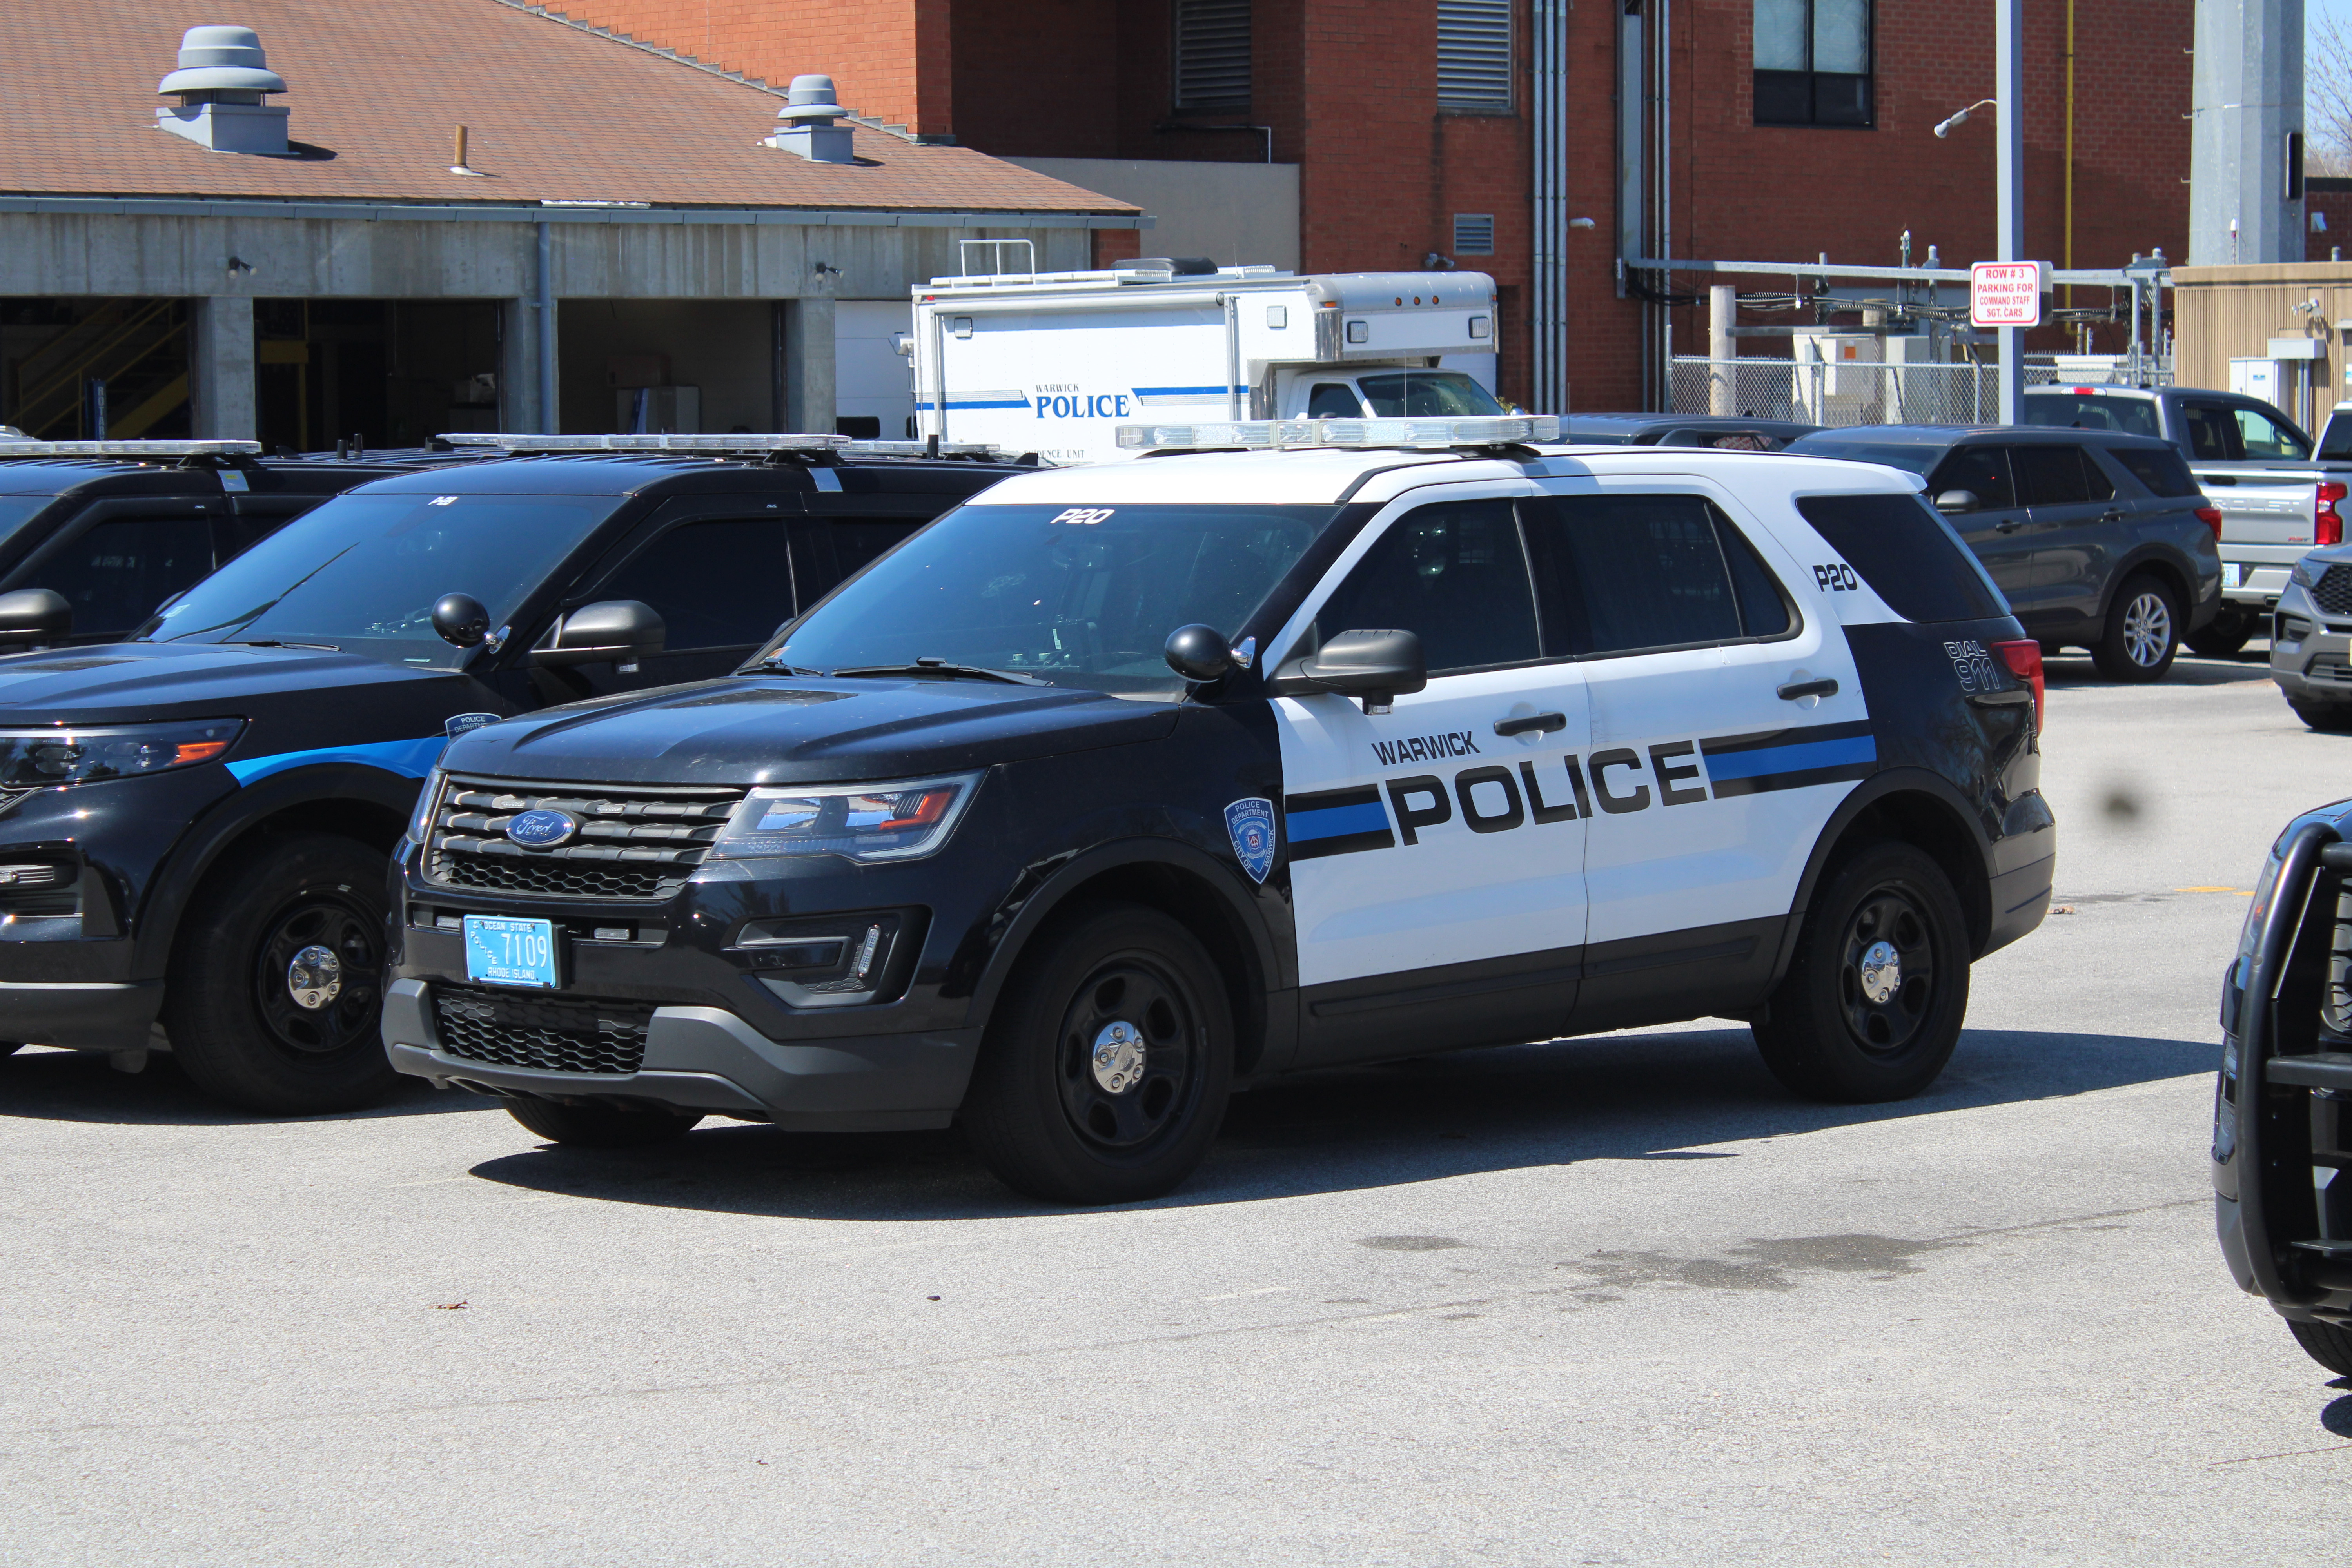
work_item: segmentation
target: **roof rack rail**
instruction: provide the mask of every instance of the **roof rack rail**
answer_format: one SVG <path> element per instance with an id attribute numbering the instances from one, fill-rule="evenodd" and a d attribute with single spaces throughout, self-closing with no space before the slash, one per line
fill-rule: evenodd
<path id="1" fill-rule="evenodd" d="M 1121 425 L 1115 437 L 1119 447 L 1147 451 L 1326 448 L 1481 448 L 1559 440 L 1559 418 L 1550 416 L 1493 416 L 1443 418 L 1328 418 Z"/>
<path id="2" fill-rule="evenodd" d="M 513 452 L 551 453 L 569 452 L 670 452 L 712 454 L 761 454 L 790 451 L 837 451 L 853 444 L 845 436 L 814 434 L 637 434 L 575 435 L 490 433 L 443 433 L 439 438 L 457 447 L 478 447 Z"/>
<path id="3" fill-rule="evenodd" d="M 257 456 L 264 450 L 259 441 L 224 439 L 83 440 L 63 441 L 17 440 L 0 440 L 0 458 L 116 457 L 142 458 Z"/>

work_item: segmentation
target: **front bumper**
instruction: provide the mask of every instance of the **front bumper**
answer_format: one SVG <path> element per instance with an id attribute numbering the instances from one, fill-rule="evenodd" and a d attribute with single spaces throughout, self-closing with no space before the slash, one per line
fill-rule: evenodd
<path id="1" fill-rule="evenodd" d="M 454 1056 L 445 1049 L 436 1025 L 427 980 L 402 979 L 388 987 L 383 1016 L 384 1041 L 396 1070 L 487 1094 L 625 1102 L 766 1117 L 780 1126 L 800 1131 L 884 1131 L 945 1127 L 961 1100 L 978 1046 L 978 1029 L 854 1036 L 785 1043 L 772 1041 L 727 1009 L 709 1006 L 656 1006 L 647 1027 L 642 1066 L 629 1074 L 565 1072 L 499 1066 Z"/>
<path id="2" fill-rule="evenodd" d="M 2290 584 L 2277 603 L 2272 620 L 2271 678 L 2290 699 L 2352 704 L 2352 616 L 2331 615 L 2319 609 L 2302 587 Z"/>

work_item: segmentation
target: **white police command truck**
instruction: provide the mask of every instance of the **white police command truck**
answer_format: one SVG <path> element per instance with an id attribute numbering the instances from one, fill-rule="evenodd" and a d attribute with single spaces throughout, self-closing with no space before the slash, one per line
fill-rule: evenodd
<path id="1" fill-rule="evenodd" d="M 1010 1185 L 1052 1201 L 1120 1202 L 1168 1192 L 1206 1156 L 1230 1091 L 1284 1073 L 1712 1016 L 1747 1020 L 1771 1071 L 1800 1094 L 1857 1102 L 1907 1097 L 1936 1079 L 1959 1037 L 1973 961 L 2039 925 L 2052 889 L 2056 827 L 2039 788 L 2040 653 L 1910 475 L 1853 461 L 1690 448 L 1562 448 L 1549 417 L 1136 426 L 1117 437 L 1147 460 L 1020 474 L 979 493 L 843 584 L 730 678 L 488 724 L 451 741 L 403 844 L 384 1040 L 398 1069 L 499 1097 L 540 1137 L 603 1145 L 677 1137 L 710 1112 L 811 1131 L 962 1126 Z"/>
<path id="2" fill-rule="evenodd" d="M 937 279 L 914 290 L 914 333 L 904 344 L 912 357 L 919 434 L 1036 455 L 1055 466 L 1132 457 L 1115 438 L 1118 426 L 1144 420 L 1490 416 L 1504 412 L 1489 389 L 1495 349 L 1496 287 L 1486 275 L 1464 270 L 1298 276 L 1261 265 L 1219 268 L 1204 258 L 1150 258 L 1096 272 L 971 274 Z"/>

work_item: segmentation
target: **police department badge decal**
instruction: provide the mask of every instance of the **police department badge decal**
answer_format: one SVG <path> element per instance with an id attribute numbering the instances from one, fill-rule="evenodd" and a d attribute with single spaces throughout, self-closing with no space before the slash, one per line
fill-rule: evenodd
<path id="1" fill-rule="evenodd" d="M 1263 883 L 1271 868 L 1276 855 L 1276 840 L 1273 804 L 1259 796 L 1235 800 L 1225 808 L 1224 815 L 1229 836 L 1243 868 L 1258 883 Z"/>

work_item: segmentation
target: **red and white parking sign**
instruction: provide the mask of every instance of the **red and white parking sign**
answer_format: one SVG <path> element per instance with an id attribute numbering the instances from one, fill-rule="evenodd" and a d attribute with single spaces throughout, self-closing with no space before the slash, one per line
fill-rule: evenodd
<path id="1" fill-rule="evenodd" d="M 1975 262 L 1970 268 L 1970 296 L 1971 325 L 1981 328 L 2031 328 L 2042 325 L 2042 297 L 2048 287 L 2049 263 L 2034 261 Z"/>

